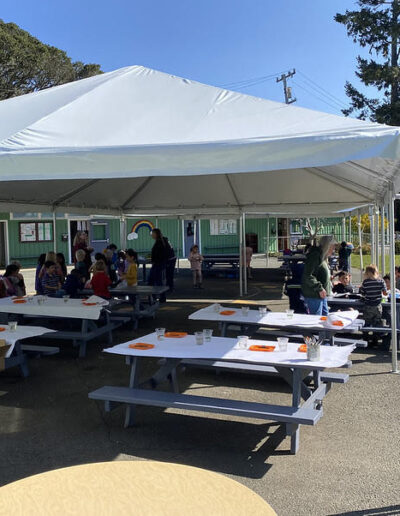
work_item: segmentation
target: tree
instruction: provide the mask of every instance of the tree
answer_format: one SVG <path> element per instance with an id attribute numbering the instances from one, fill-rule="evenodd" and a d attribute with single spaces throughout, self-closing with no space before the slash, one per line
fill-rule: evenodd
<path id="1" fill-rule="evenodd" d="M 102 73 L 99 64 L 85 64 L 81 62 L 73 62 L 65 52 L 57 48 L 43 43 L 13 23 L 6 23 L 0 20 L 0 100 L 23 94 L 32 92 Z"/>
<path id="2" fill-rule="evenodd" d="M 399 47 L 400 25 L 399 21 L 400 13 L 400 0 L 358 0 L 359 10 L 347 11 L 343 14 L 336 14 L 335 21 L 346 26 L 348 36 L 352 38 L 354 42 L 367 49 L 372 57 L 368 59 L 358 56 L 356 76 L 367 86 L 374 86 L 380 94 L 375 98 L 369 98 L 363 93 L 357 90 L 350 82 L 346 82 L 345 89 L 347 95 L 350 99 L 350 107 L 342 111 L 346 116 L 354 114 L 361 119 L 370 119 L 374 121 L 391 125 L 400 125 L 400 90 Z"/>
<path id="3" fill-rule="evenodd" d="M 305 219 L 305 229 L 309 235 L 310 244 L 315 245 L 316 241 L 316 238 L 320 229 L 321 229 L 322 225 L 319 219 L 315 219 L 315 224 L 313 229 L 310 218 L 306 218 L 308 219 Z"/>
<path id="4" fill-rule="evenodd" d="M 362 233 L 370 233 L 371 231 L 371 220 L 369 215 L 368 214 L 364 214 L 360 216 L 360 221 L 361 229 Z M 358 217 L 355 216 L 351 217 L 352 232 L 353 232 L 357 234 L 358 230 Z M 385 216 L 384 220 L 384 224 L 385 228 L 386 231 L 388 228 L 388 220 Z M 381 225 L 381 217 L 379 214 L 379 228 Z"/>

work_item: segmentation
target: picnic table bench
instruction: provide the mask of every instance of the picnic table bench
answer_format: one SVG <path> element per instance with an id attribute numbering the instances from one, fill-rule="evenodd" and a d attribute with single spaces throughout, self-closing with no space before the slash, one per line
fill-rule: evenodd
<path id="1" fill-rule="evenodd" d="M 249 418 L 270 420 L 285 424 L 287 434 L 291 439 L 291 452 L 296 453 L 299 447 L 299 435 L 300 425 L 315 425 L 323 415 L 322 401 L 334 382 L 346 383 L 348 375 L 343 375 L 342 379 L 322 375 L 326 368 L 336 368 L 345 365 L 354 346 L 338 347 L 322 346 L 320 362 L 309 362 L 304 354 L 298 353 L 298 344 L 289 344 L 287 353 L 276 352 L 264 353 L 235 349 L 236 340 L 222 337 L 212 337 L 211 341 L 201 346 L 196 345 L 195 336 L 189 335 L 179 338 L 166 338 L 160 342 L 155 333 L 103 350 L 108 353 L 124 356 L 131 369 L 129 387 L 104 386 L 90 393 L 88 398 L 105 402 L 105 411 L 111 411 L 121 404 L 126 405 L 125 426 L 133 425 L 135 405 L 143 405 L 194 411 L 215 413 Z M 250 373 L 252 365 L 273 366 L 276 371 L 292 388 L 292 406 L 285 406 L 200 396 L 194 396 L 180 393 L 176 375 L 177 367 L 182 360 L 201 359 L 237 363 Z M 140 388 L 138 374 L 140 360 L 164 358 L 164 364 L 152 379 L 157 378 L 156 386 L 164 379 L 172 376 L 172 384 L 175 392 L 164 392 Z M 149 349 L 131 347 L 143 343 L 150 344 Z M 253 344 L 276 344 L 253 340 Z M 312 385 L 304 380 L 312 376 Z"/>

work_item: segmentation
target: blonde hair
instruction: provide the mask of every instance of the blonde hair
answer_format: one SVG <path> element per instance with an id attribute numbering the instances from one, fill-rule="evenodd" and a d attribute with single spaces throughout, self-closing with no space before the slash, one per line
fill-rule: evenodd
<path id="1" fill-rule="evenodd" d="M 75 246 L 79 244 L 80 242 L 80 237 L 83 233 L 85 236 L 85 240 L 87 240 L 87 235 L 85 231 L 78 231 L 75 236 L 73 242 L 73 246 Z"/>
<path id="2" fill-rule="evenodd" d="M 50 251 L 46 253 L 46 256 L 45 261 L 52 261 L 56 263 L 57 263 L 57 257 L 55 252 L 54 251 Z"/>
<path id="3" fill-rule="evenodd" d="M 365 268 L 365 277 L 369 279 L 377 279 L 379 276 L 379 272 L 378 268 L 375 264 L 371 264 Z"/>
<path id="4" fill-rule="evenodd" d="M 102 272 L 106 271 L 106 265 L 103 260 L 97 260 L 93 266 L 92 270 L 93 274 L 97 273 L 98 272 Z"/>
<path id="5" fill-rule="evenodd" d="M 77 261 L 83 261 L 86 255 L 85 251 L 82 249 L 78 249 L 75 254 Z"/>
<path id="6" fill-rule="evenodd" d="M 319 245 L 321 249 L 322 255 L 322 259 L 324 260 L 327 258 L 330 247 L 336 244 L 336 242 L 333 236 L 331 235 L 326 235 L 321 237 L 319 241 Z"/>

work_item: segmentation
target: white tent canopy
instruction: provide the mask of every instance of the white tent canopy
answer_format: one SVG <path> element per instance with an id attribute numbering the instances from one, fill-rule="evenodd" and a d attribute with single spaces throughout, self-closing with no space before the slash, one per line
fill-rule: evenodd
<path id="1" fill-rule="evenodd" d="M 292 214 L 332 213 L 382 200 L 390 183 L 396 180 L 396 160 L 400 158 L 399 129 L 318 112 L 261 99 L 190 81 L 139 66 L 133 66 L 102 75 L 0 102 L 0 209 L 14 209 L 29 205 L 32 210 L 57 209 L 115 214 L 136 212 L 149 213 L 215 215 L 259 212 Z"/>

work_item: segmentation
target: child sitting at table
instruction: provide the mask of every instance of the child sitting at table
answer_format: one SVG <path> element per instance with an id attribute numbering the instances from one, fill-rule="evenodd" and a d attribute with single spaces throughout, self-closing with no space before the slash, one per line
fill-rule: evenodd
<path id="1" fill-rule="evenodd" d="M 348 272 L 344 271 L 340 271 L 335 277 L 339 278 L 338 279 L 338 283 L 335 284 L 332 289 L 332 292 L 336 294 L 353 294 L 354 292 L 354 288 L 351 284 L 351 276 Z"/>
<path id="2" fill-rule="evenodd" d="M 193 287 L 202 289 L 202 268 L 203 256 L 199 252 L 199 248 L 196 244 L 191 247 L 190 252 L 188 259 L 190 263 L 192 272 L 193 280 Z"/>
<path id="3" fill-rule="evenodd" d="M 111 280 L 106 271 L 107 270 L 106 266 L 102 260 L 98 260 L 94 265 L 93 272 L 93 276 L 91 280 L 91 284 L 93 291 L 94 295 L 107 299 L 111 299 L 111 294 L 108 287 L 112 284 Z"/>
<path id="4" fill-rule="evenodd" d="M 53 261 L 46 261 L 44 265 L 45 271 L 42 281 L 43 290 L 44 294 L 50 297 L 56 297 L 57 292 L 60 290 L 61 286 L 60 277 L 56 273 L 56 263 Z"/>
<path id="5" fill-rule="evenodd" d="M 377 327 L 382 326 L 382 295 L 387 295 L 387 289 L 384 281 L 379 276 L 379 272 L 376 265 L 371 265 L 366 267 L 365 271 L 364 280 L 360 288 L 360 293 L 364 299 L 363 317 L 367 325 Z"/>
<path id="6" fill-rule="evenodd" d="M 79 290 L 83 288 L 83 281 L 84 281 L 77 268 L 71 270 L 71 271 L 67 276 L 65 281 L 63 285 L 63 289 L 66 295 L 68 295 L 72 298 L 79 298 Z"/>
<path id="7" fill-rule="evenodd" d="M 76 268 L 81 276 L 85 281 L 89 280 L 89 274 L 85 259 L 86 259 L 86 252 L 82 249 L 78 249 L 75 254 L 76 260 L 75 268 Z"/>
<path id="8" fill-rule="evenodd" d="M 39 294 L 43 294 L 42 284 L 41 283 L 42 281 L 41 272 L 44 266 L 44 264 L 46 260 L 46 255 L 47 254 L 43 253 L 39 256 L 36 268 L 35 277 L 35 286 L 36 294 L 41 295 Z"/>
<path id="9" fill-rule="evenodd" d="M 126 272 L 120 274 L 121 279 L 126 282 L 127 286 L 137 286 L 137 264 L 138 256 L 136 252 L 132 249 L 128 249 L 126 252 Z"/>

